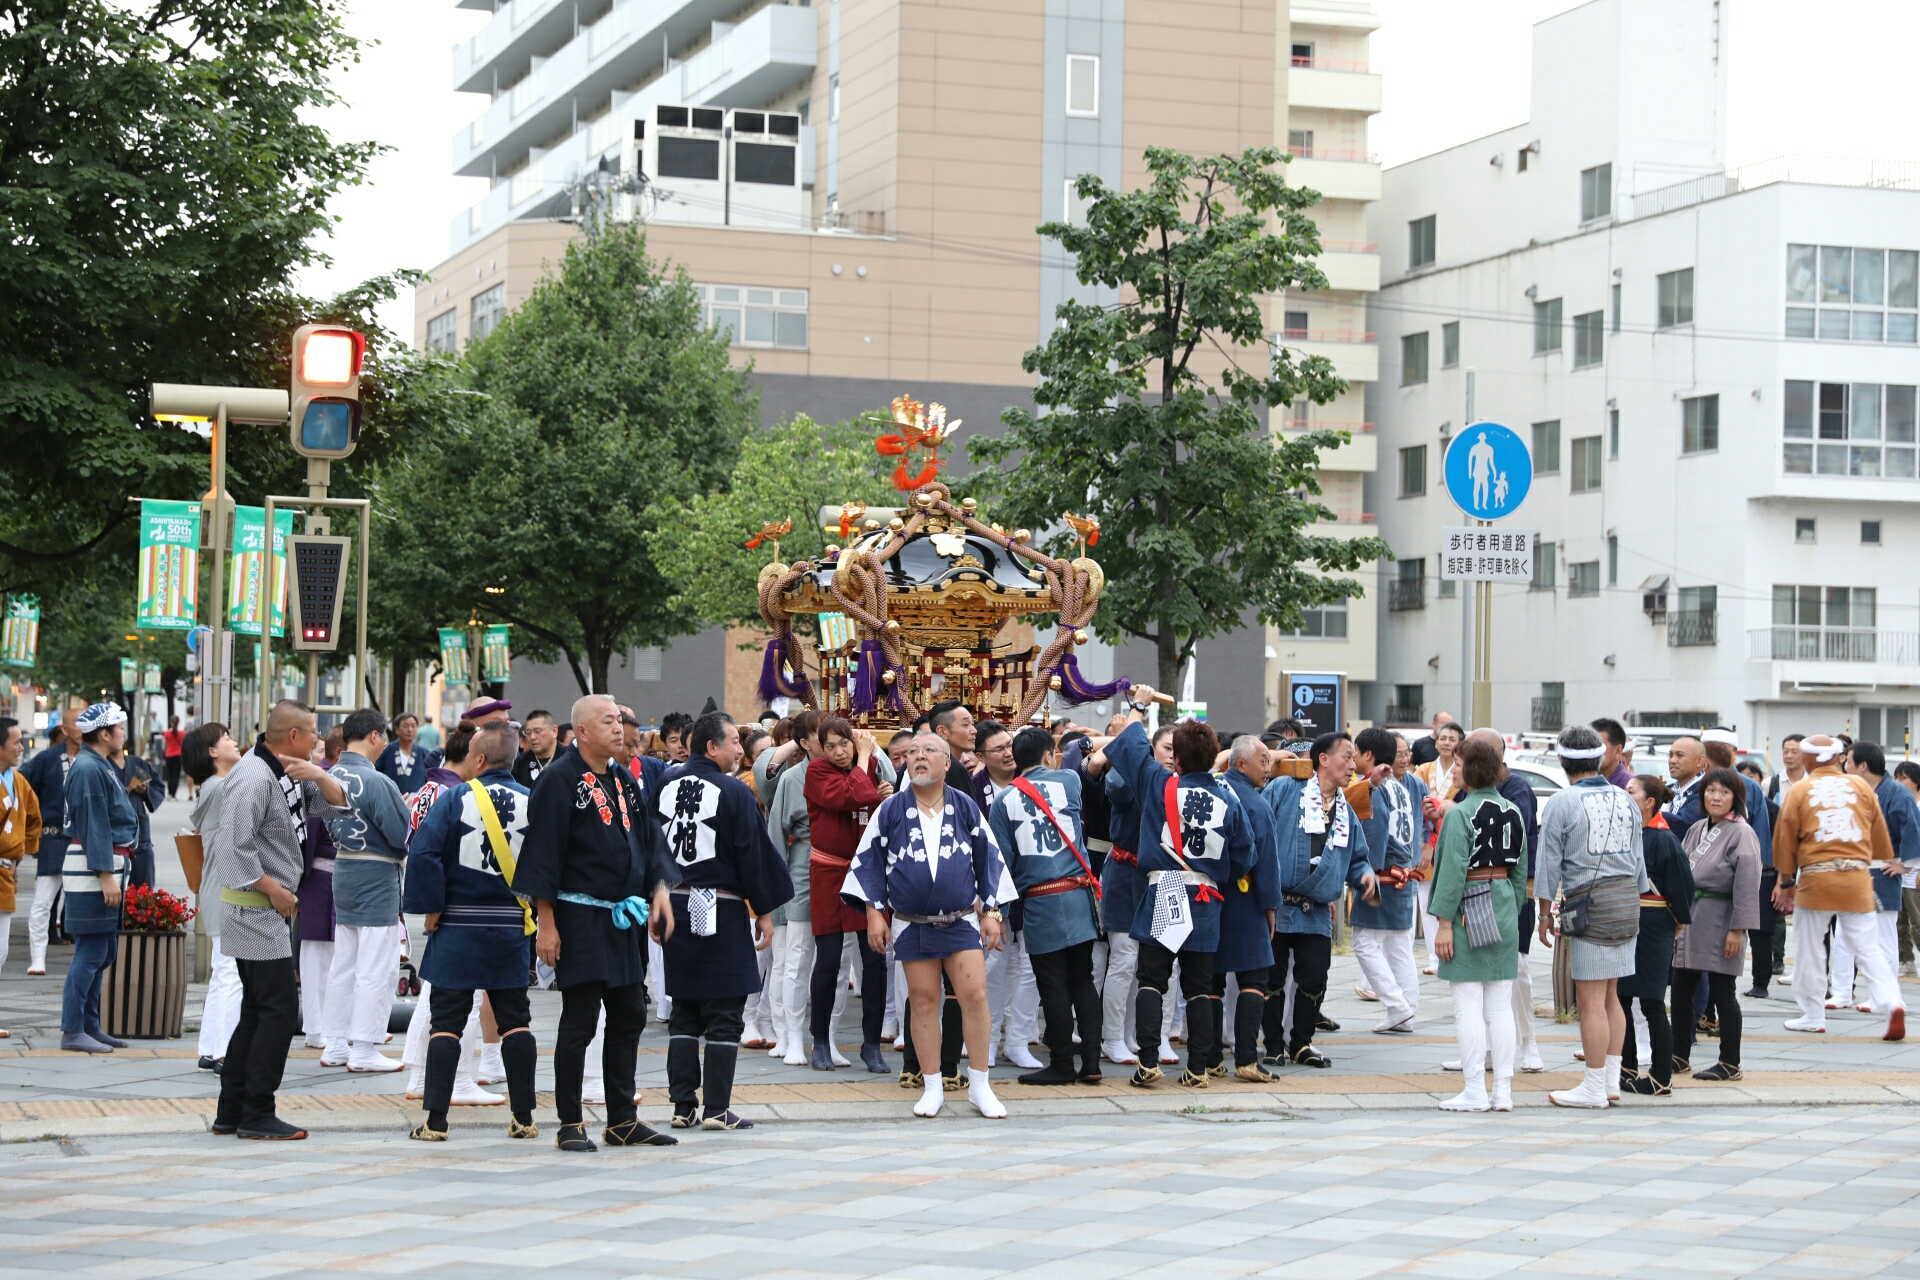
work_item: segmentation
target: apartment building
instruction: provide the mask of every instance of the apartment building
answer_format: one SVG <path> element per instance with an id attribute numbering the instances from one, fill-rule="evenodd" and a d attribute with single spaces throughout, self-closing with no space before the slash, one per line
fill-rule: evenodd
<path id="1" fill-rule="evenodd" d="M 1091 172 L 1120 187 L 1144 180 L 1143 151 L 1154 144 L 1205 153 L 1276 144 L 1292 127 L 1287 86 L 1305 83 L 1326 152 L 1300 151 L 1293 178 L 1327 192 L 1330 292 L 1274 304 L 1273 331 L 1287 328 L 1287 306 L 1318 316 L 1288 343 L 1331 353 L 1349 377 L 1375 369 L 1353 299 L 1378 278 L 1354 205 L 1378 194 L 1379 170 L 1364 153 L 1365 115 L 1378 107 L 1378 80 L 1364 70 L 1368 6 L 1339 0 L 1303 0 L 1292 9 L 1325 65 L 1293 48 L 1287 0 L 835 0 L 811 4 L 746 0 L 456 0 L 493 13 L 485 28 L 452 50 L 453 84 L 486 104 L 451 140 L 454 171 L 492 180 L 486 197 L 451 222 L 449 256 L 416 293 L 416 344 L 451 350 L 490 329 L 561 256 L 589 199 L 646 222 L 651 252 L 685 267 L 699 286 L 712 323 L 730 330 L 738 360 L 751 363 L 769 422 L 800 412 L 831 420 L 882 407 L 903 390 L 944 404 L 973 431 L 994 431 L 1006 406 L 1032 403 L 1020 357 L 1050 330 L 1060 301 L 1086 295 L 1064 254 L 1033 234 L 1038 223 L 1077 216 L 1072 179 Z M 1213 705 L 1276 710 L 1281 648 L 1314 648 L 1331 627 L 1339 653 L 1305 665 L 1371 672 L 1371 629 L 1316 617 L 1308 645 L 1249 627 L 1202 648 L 1192 696 Z M 751 700 L 751 679 L 722 676 L 730 647 L 700 636 L 659 653 L 637 652 L 614 681 L 644 717 L 730 687 L 729 706 Z M 1357 428 L 1355 446 L 1328 460 L 1328 496 L 1349 526 L 1361 528 L 1360 468 L 1372 466 L 1371 441 Z M 1093 679 L 1112 669 L 1150 679 L 1152 656 L 1091 646 L 1080 661 Z M 531 696 L 556 704 L 571 696 L 572 679 L 525 664 Z M 1356 395 L 1328 419 L 1364 418 Z"/>
<path id="2" fill-rule="evenodd" d="M 1387 170 L 1372 222 L 1385 276 L 1373 310 L 1385 366 L 1368 399 L 1386 464 L 1371 482 L 1381 530 L 1400 558 L 1381 571 L 1379 677 L 1362 695 L 1367 715 L 1405 722 L 1460 708 L 1463 592 L 1436 577 L 1442 525 L 1462 522 L 1439 482 L 1446 450 L 1465 422 L 1467 378 L 1475 380 L 1476 418 L 1508 424 L 1530 443 L 1536 476 L 1525 506 L 1502 523 L 1537 532 L 1534 581 L 1495 587 L 1494 721 L 1502 730 L 1550 730 L 1605 714 L 1647 727 L 1731 723 L 1753 747 L 1774 747 L 1785 732 L 1845 731 L 1901 746 L 1920 702 L 1920 566 L 1893 549 L 1920 535 L 1914 400 L 1920 377 L 1920 166 L 1794 157 L 1726 169 L 1724 7 L 1707 0 L 1596 0 L 1535 25 L 1531 118 L 1524 124 Z"/>

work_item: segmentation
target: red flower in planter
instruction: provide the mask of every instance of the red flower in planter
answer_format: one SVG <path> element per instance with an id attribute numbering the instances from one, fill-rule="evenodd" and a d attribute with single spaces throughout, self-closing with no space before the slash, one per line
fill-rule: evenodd
<path id="1" fill-rule="evenodd" d="M 130 885 L 123 896 L 122 930 L 136 932 L 170 932 L 180 930 L 197 915 L 197 910 L 189 905 L 186 899 L 146 885 Z"/>

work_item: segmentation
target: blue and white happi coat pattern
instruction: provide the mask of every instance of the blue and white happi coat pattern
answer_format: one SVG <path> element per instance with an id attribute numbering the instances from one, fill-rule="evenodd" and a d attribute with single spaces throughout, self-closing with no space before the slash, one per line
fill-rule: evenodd
<path id="1" fill-rule="evenodd" d="M 1018 788 L 1009 785 L 995 799 L 988 819 L 994 841 L 1008 861 L 1010 874 L 1023 896 L 1023 942 L 1028 954 L 1046 954 L 1098 936 L 1100 916 L 1092 890 L 1085 888 L 1037 897 L 1027 896 L 1033 888 L 1054 880 L 1087 875 L 1080 858 L 1087 856 L 1081 809 L 1080 776 L 1072 771 L 1034 768 L 1023 775 L 1036 789 L 1071 836 L 1081 855 L 1077 857 L 1047 814 Z"/>
<path id="2" fill-rule="evenodd" d="M 1018 899 L 1017 889 L 977 804 L 967 793 L 946 787 L 937 848 L 928 849 L 911 786 L 884 800 L 875 811 L 863 833 L 842 888 L 842 900 L 916 917 L 934 918 L 970 912 L 976 902 L 984 909 L 1008 904 Z M 970 916 L 962 915 L 942 931 L 951 935 L 925 950 L 939 955 L 980 946 L 977 924 Z M 896 955 L 916 959 L 923 950 L 915 933 L 934 931 L 937 926 L 895 922 L 893 935 Z"/>
<path id="3" fill-rule="evenodd" d="M 415 832 L 409 848 L 405 881 L 405 910 L 410 914 L 441 913 L 439 928 L 430 935 L 420 975 L 435 985 L 457 990 L 525 987 L 530 959 L 521 901 L 509 886 L 469 783 L 444 789 Z M 503 768 L 483 772 L 478 779 L 492 801 L 509 849 L 517 865 L 527 835 L 527 791 Z"/>

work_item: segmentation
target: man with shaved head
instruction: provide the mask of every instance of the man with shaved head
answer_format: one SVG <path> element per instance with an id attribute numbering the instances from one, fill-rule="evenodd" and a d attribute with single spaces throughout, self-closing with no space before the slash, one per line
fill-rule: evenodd
<path id="1" fill-rule="evenodd" d="M 581 1112 L 585 1056 L 603 1009 L 606 1017 L 603 1058 L 608 1123 L 601 1137 L 610 1146 L 674 1145 L 675 1140 L 639 1122 L 633 1099 L 638 1040 L 645 1020 L 645 962 L 640 940 L 647 927 L 663 942 L 675 927 L 668 889 L 678 881 L 660 825 L 632 776 L 615 758 L 624 741 L 620 709 L 610 697 L 588 694 L 573 705 L 576 742 L 541 772 L 528 797 L 528 827 L 513 889 L 534 902 L 537 918 L 535 953 L 553 969 L 564 1000 L 554 1054 L 556 1104 L 560 1123 L 557 1146 L 569 1152 L 593 1152 Z"/>

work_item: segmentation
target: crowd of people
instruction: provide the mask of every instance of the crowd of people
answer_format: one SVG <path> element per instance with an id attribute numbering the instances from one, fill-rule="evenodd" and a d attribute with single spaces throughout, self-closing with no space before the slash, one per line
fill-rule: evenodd
<path id="1" fill-rule="evenodd" d="M 1673 743 L 1666 777 L 1631 771 L 1626 732 L 1611 719 L 1565 729 L 1552 747 L 1569 784 L 1544 802 L 1506 764 L 1501 735 L 1442 722 L 1419 744 L 1380 727 L 1299 740 L 1287 723 L 1224 740 L 1195 719 L 1146 730 L 1149 689 L 1103 726 L 1005 727 L 945 702 L 886 738 L 813 709 L 741 727 L 719 710 L 666 716 L 656 731 L 607 696 L 582 697 L 565 724 L 541 710 L 515 725 L 505 700 L 475 704 L 439 750 L 421 742 L 416 717 L 359 710 L 323 736 L 310 709 L 282 701 L 250 750 L 215 723 L 184 733 L 179 752 L 205 857 L 200 904 L 216 955 L 200 1030 L 201 1064 L 222 1077 L 215 1132 L 270 1140 L 306 1136 L 274 1112 L 288 1045 L 297 1038 L 347 1072 L 402 1072 L 425 1114 L 412 1137 L 443 1141 L 451 1106 L 505 1106 L 511 1137 L 536 1137 L 531 985 L 562 993 L 553 1058 L 561 1150 L 594 1151 L 582 1108 L 606 1107 L 605 1145 L 672 1145 L 638 1118 L 634 1067 L 650 1002 L 666 1025 L 671 1128 L 750 1129 L 730 1104 L 739 1053 L 758 1050 L 825 1073 L 854 1065 L 839 1049 L 843 1006 L 860 993 L 860 1067 L 917 1092 L 914 1115 L 937 1115 L 951 1091 L 987 1118 L 1006 1115 L 988 1073 L 1003 1057 L 1039 1087 L 1101 1083 L 1104 1058 L 1137 1087 L 1274 1080 L 1279 1070 L 1333 1065 L 1318 1046 L 1339 910 L 1383 1037 L 1410 1033 L 1422 1008 L 1415 935 L 1452 995 L 1463 1087 L 1446 1110 L 1510 1110 L 1514 1071 L 1542 1071 L 1528 958 L 1533 946 L 1563 947 L 1578 1003 L 1585 1077 L 1553 1103 L 1603 1109 L 1627 1093 L 1665 1095 L 1676 1072 L 1715 1082 L 1741 1079 L 1739 976 L 1753 951 L 1752 999 L 1776 980 L 1780 923 L 1795 929 L 1792 1032 L 1823 1033 L 1827 1009 L 1853 1004 L 1856 974 L 1888 1040 L 1903 1038 L 1898 925 L 1920 864 L 1920 766 L 1889 767 L 1876 744 L 1795 734 L 1770 780 L 1738 772 L 1733 734 L 1715 729 Z M 0 719 L 1 855 L 41 856 L 30 933 L 33 968 L 45 970 L 44 887 L 59 886 L 75 947 L 63 1014 L 63 1049 L 111 1053 L 98 1005 L 124 885 L 152 867 L 148 816 L 163 791 L 129 767 L 124 712 L 105 702 L 72 714 L 63 739 L 19 769 L 19 725 Z M 419 956 L 420 995 L 400 1059 L 383 1052 L 402 949 Z M 1717 1061 L 1693 1068 L 1700 1033 L 1718 1037 Z M 425 939 L 406 940 L 405 916 L 423 919 Z"/>

